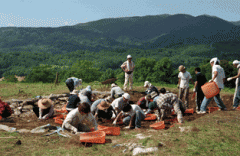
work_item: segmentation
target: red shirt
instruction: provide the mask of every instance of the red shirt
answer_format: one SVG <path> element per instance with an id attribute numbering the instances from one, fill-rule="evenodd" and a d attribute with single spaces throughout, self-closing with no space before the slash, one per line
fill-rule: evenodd
<path id="1" fill-rule="evenodd" d="M 2 101 L 1 100 L 0 98 L 0 116 L 2 116 L 2 114 L 6 111 L 11 114 L 13 113 L 9 105 L 6 103 Z"/>

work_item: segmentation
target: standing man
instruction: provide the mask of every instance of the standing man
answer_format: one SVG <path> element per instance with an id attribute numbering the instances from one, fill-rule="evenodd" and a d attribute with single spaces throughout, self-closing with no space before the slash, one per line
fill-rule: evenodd
<path id="1" fill-rule="evenodd" d="M 121 66 L 121 67 L 125 73 L 125 81 L 123 90 L 126 91 L 127 89 L 127 84 L 129 80 L 129 86 L 130 86 L 129 90 L 132 90 L 133 80 L 133 73 L 135 66 L 132 60 L 132 56 L 130 55 L 127 56 L 127 61 L 124 62 Z"/>
<path id="2" fill-rule="evenodd" d="M 189 81 L 190 79 L 192 83 L 194 86 L 194 83 L 192 79 L 191 74 L 187 71 L 186 71 L 184 66 L 182 65 L 180 65 L 179 68 L 180 73 L 179 73 L 178 77 L 179 79 L 178 84 L 179 92 L 179 96 L 182 101 L 183 98 L 183 94 L 184 96 L 184 100 L 186 110 L 188 108 L 189 100 Z"/>
<path id="3" fill-rule="evenodd" d="M 212 79 L 208 82 L 212 82 L 214 81 L 218 86 L 218 87 L 220 90 L 224 88 L 225 77 L 225 73 L 223 68 L 220 65 L 220 60 L 217 59 L 219 58 L 214 58 L 210 60 L 210 63 L 212 67 Z M 200 112 L 197 112 L 197 114 L 205 114 L 206 112 L 206 108 L 210 102 L 211 102 L 212 98 L 207 99 L 205 96 L 201 105 Z M 219 110 L 227 110 L 227 109 L 220 97 L 220 92 L 218 95 L 214 96 L 214 99 L 217 104 L 217 105 L 219 108 Z"/>
<path id="4" fill-rule="evenodd" d="M 70 91 L 71 92 L 79 86 L 82 85 L 82 79 L 80 79 L 73 77 L 69 77 L 71 78 L 68 78 L 65 82 L 67 86 Z"/>
<path id="5" fill-rule="evenodd" d="M 237 75 L 233 77 L 228 78 L 227 81 L 229 81 L 233 79 L 236 79 L 236 87 L 234 96 L 233 101 L 233 108 L 231 109 L 235 110 L 238 106 L 240 101 L 240 61 L 236 60 L 234 61 L 233 62 L 233 66 L 236 68 L 238 68 L 238 75 Z"/>
<path id="6" fill-rule="evenodd" d="M 196 110 L 197 112 L 200 111 L 201 104 L 203 100 L 204 96 L 204 94 L 201 88 L 202 84 L 203 86 L 207 81 L 206 77 L 201 73 L 201 69 L 198 67 L 196 68 L 195 69 L 196 79 L 194 87 L 193 92 L 197 92 L 197 108 Z"/>

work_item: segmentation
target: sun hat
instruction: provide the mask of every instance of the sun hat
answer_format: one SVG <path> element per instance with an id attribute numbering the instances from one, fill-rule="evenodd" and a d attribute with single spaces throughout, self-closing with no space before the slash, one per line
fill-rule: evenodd
<path id="1" fill-rule="evenodd" d="M 130 99 L 130 95 L 127 93 L 125 93 L 121 96 L 128 100 Z"/>
<path id="2" fill-rule="evenodd" d="M 78 94 L 78 90 L 74 90 L 69 94 Z"/>
<path id="3" fill-rule="evenodd" d="M 50 107 L 53 103 L 51 99 L 40 99 L 38 102 L 38 107 L 40 107 L 42 109 L 46 109 Z"/>
<path id="4" fill-rule="evenodd" d="M 211 64 L 213 61 L 215 66 L 216 62 L 219 62 L 220 64 L 220 60 L 216 57 L 214 59 L 213 57 L 210 61 Z"/>
<path id="5" fill-rule="evenodd" d="M 234 59 L 233 64 L 240 64 L 240 61 L 236 60 L 235 61 Z"/>
<path id="6" fill-rule="evenodd" d="M 114 83 L 112 83 L 111 86 L 111 88 L 118 86 Z"/>
<path id="7" fill-rule="evenodd" d="M 149 85 L 151 83 L 149 81 L 145 81 L 144 86 L 145 87 Z"/>
<path id="8" fill-rule="evenodd" d="M 127 59 L 132 58 L 132 57 L 133 56 L 129 55 L 128 54 Z"/>
<path id="9" fill-rule="evenodd" d="M 182 65 L 179 66 L 179 70 L 180 72 L 186 69 L 185 68 L 183 65 Z"/>
<path id="10" fill-rule="evenodd" d="M 153 91 L 154 92 L 151 92 L 150 96 L 151 94 L 151 98 L 153 98 L 157 96 L 158 96 L 157 92 Z"/>
<path id="11" fill-rule="evenodd" d="M 112 98 L 113 97 L 109 96 L 104 99 L 108 102 L 112 102 Z"/>
<path id="12" fill-rule="evenodd" d="M 99 104 L 98 103 L 97 108 L 101 110 L 105 110 L 109 108 L 110 107 L 110 103 L 109 105 L 105 100 L 103 101 Z"/>

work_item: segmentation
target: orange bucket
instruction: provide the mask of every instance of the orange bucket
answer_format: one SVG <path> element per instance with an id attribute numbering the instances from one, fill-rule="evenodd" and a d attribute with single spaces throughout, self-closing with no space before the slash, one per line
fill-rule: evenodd
<path id="1" fill-rule="evenodd" d="M 158 117 L 154 114 L 146 114 L 146 116 L 144 120 L 156 120 L 157 118 Z"/>
<path id="2" fill-rule="evenodd" d="M 190 109 L 186 109 L 184 113 L 189 114 L 193 114 L 194 113 L 194 109 L 192 108 Z"/>
<path id="3" fill-rule="evenodd" d="M 0 116 L 0 121 L 2 118 L 2 116 Z"/>
<path id="4" fill-rule="evenodd" d="M 208 107 L 209 113 L 211 113 L 218 110 L 220 108 L 216 107 Z"/>
<path id="5" fill-rule="evenodd" d="M 218 93 L 219 95 L 220 90 L 215 82 L 207 82 L 209 83 L 205 83 L 201 88 L 203 92 L 207 99 L 211 98 L 217 95 Z"/>
<path id="6" fill-rule="evenodd" d="M 120 127 L 110 127 L 98 125 L 98 129 L 99 131 L 103 131 L 107 134 L 105 135 L 116 135 L 114 136 L 120 135 Z"/>
<path id="7" fill-rule="evenodd" d="M 236 108 L 236 110 L 240 110 L 240 106 Z"/>
<path id="8" fill-rule="evenodd" d="M 68 113 L 67 109 L 66 111 L 66 106 L 68 105 L 65 105 L 61 108 L 63 109 L 55 109 L 56 112 L 63 113 Z"/>
<path id="9" fill-rule="evenodd" d="M 102 131 L 95 131 L 93 132 L 92 132 L 80 134 L 80 142 L 95 143 L 101 143 L 99 144 L 105 143 L 105 139 L 106 133 Z"/>
<path id="10" fill-rule="evenodd" d="M 152 128 L 157 130 L 160 129 L 164 129 L 165 128 L 165 124 L 164 121 L 160 121 L 160 122 L 155 123 L 149 126 Z"/>
<path id="11" fill-rule="evenodd" d="M 63 120 L 58 118 L 56 120 L 55 118 L 55 123 L 62 125 L 63 124 Z"/>

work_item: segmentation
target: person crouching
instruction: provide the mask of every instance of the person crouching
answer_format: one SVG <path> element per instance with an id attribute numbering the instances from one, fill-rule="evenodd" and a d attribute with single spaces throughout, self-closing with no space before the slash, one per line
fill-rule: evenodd
<path id="1" fill-rule="evenodd" d="M 43 119 L 44 120 L 49 118 L 53 116 L 54 115 L 54 111 L 53 102 L 51 99 L 40 99 L 38 102 L 38 106 L 34 105 L 33 107 L 33 111 L 39 119 Z"/>
<path id="2" fill-rule="evenodd" d="M 110 103 L 104 100 L 98 105 L 97 104 L 97 109 L 95 115 L 95 119 L 97 118 L 110 120 L 112 118 L 113 112 L 116 116 L 116 113 L 112 106 L 111 107 Z"/>
<path id="3" fill-rule="evenodd" d="M 82 122 L 85 120 L 86 120 L 94 125 L 95 130 L 98 130 L 98 125 L 93 115 L 90 111 L 90 105 L 87 103 L 84 102 L 79 104 L 78 108 L 75 109 L 68 113 L 68 114 L 62 125 L 62 128 L 69 130 L 74 134 L 77 134 L 79 132 L 90 132 L 90 128 Z"/>
<path id="4" fill-rule="evenodd" d="M 114 122 L 115 125 L 118 120 L 118 118 L 120 118 L 123 114 L 123 116 L 127 116 L 123 119 L 123 123 L 128 126 L 124 128 L 127 129 L 133 128 L 137 129 L 141 128 L 141 120 L 142 122 L 145 118 L 146 117 L 144 113 L 140 107 L 138 105 L 134 104 L 132 105 L 126 105 L 123 107 L 123 111 L 119 113 L 117 117 Z M 126 114 L 127 112 L 128 114 L 128 115 Z"/>

